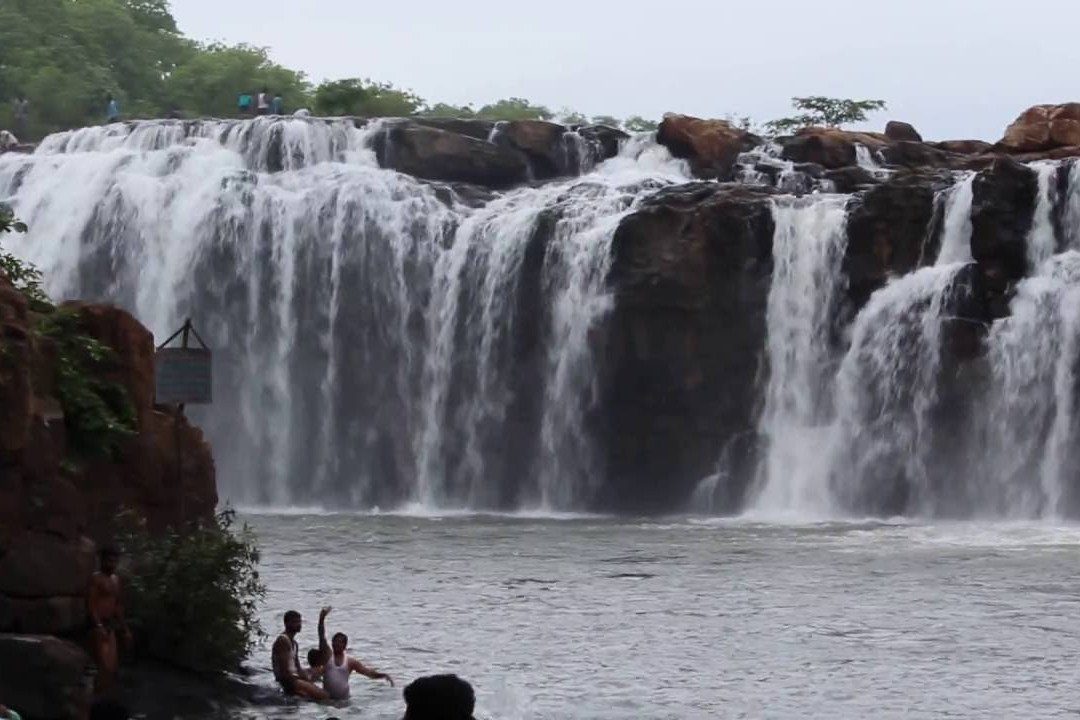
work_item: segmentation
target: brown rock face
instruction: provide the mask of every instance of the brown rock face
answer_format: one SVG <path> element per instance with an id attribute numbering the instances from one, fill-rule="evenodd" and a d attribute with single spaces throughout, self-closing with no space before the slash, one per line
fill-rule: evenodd
<path id="1" fill-rule="evenodd" d="M 857 164 L 857 145 L 862 145 L 871 150 L 878 150 L 888 144 L 888 138 L 881 134 L 846 131 L 834 128 L 811 127 L 799 130 L 794 136 L 780 139 L 783 149 L 783 158 L 798 163 L 814 163 L 831 170 Z"/>
<path id="2" fill-rule="evenodd" d="M 911 124 L 899 121 L 889 121 L 886 126 L 885 131 L 885 136 L 892 141 L 924 142 L 921 136 Z"/>
<path id="3" fill-rule="evenodd" d="M 761 143 L 760 138 L 723 120 L 707 120 L 685 115 L 666 114 L 658 129 L 657 142 L 668 148 L 674 157 L 688 160 L 695 174 L 703 178 L 728 179 L 738 155 Z"/>
<path id="4" fill-rule="evenodd" d="M 963 155 L 976 155 L 985 153 L 990 151 L 993 146 L 988 142 L 977 140 L 949 140 L 929 144 L 938 149 L 951 153 Z"/>
<path id="5" fill-rule="evenodd" d="M 1059 105 L 1040 105 L 1030 108 L 1023 113 L 1007 128 L 999 146 L 1010 152 L 1033 152 L 1068 146 L 1080 146 L 1080 103 L 1068 103 Z"/>
<path id="6" fill-rule="evenodd" d="M 154 342 L 151 334 L 129 314 L 114 307 L 85 304 L 68 305 L 78 316 L 82 331 L 112 348 L 116 358 L 105 379 L 125 387 L 137 416 L 137 433 L 114 454 L 94 458 L 71 455 L 62 405 L 56 394 L 61 349 L 57 342 L 34 333 L 25 298 L 0 276 L 0 632 L 57 633 L 74 629 L 81 623 L 86 585 L 96 562 L 93 540 L 110 540 L 118 514 L 127 509 L 144 516 L 152 530 L 212 517 L 217 501 L 213 457 L 200 431 L 185 420 L 154 409 Z"/>

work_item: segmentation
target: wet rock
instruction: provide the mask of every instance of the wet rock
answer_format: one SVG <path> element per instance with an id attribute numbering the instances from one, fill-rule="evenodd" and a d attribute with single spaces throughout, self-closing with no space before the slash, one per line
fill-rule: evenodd
<path id="1" fill-rule="evenodd" d="M 848 295 L 855 310 L 862 307 L 874 291 L 883 286 L 890 276 L 906 274 L 922 265 L 932 263 L 936 257 L 937 248 L 927 231 L 934 213 L 934 195 L 952 183 L 948 173 L 901 174 L 857 197 L 850 207 L 847 230 L 848 242 L 843 265 L 844 274 L 848 279 Z"/>
<path id="2" fill-rule="evenodd" d="M 659 192 L 621 223 L 615 235 L 610 279 L 615 295 L 615 307 L 605 329 L 600 376 L 601 422 L 610 480 L 604 487 L 603 505 L 616 510 L 658 512 L 680 509 L 697 483 L 714 471 L 718 450 L 735 437 L 753 431 L 757 398 L 755 381 L 765 330 L 765 311 L 771 273 L 773 221 L 769 191 L 712 184 L 691 184 Z M 739 476 L 722 496 L 742 499 L 748 476 Z M 732 504 L 716 510 L 730 513 L 739 509 Z"/>
<path id="3" fill-rule="evenodd" d="M 960 159 L 957 155 L 926 143 L 906 141 L 898 141 L 882 148 L 881 152 L 885 160 L 889 165 L 913 168 L 945 168 L 955 166 Z"/>
<path id="4" fill-rule="evenodd" d="M 33 403 L 32 369 L 31 359 L 33 351 L 29 328 L 28 303 L 22 294 L 15 290 L 6 277 L 0 274 L 0 345 L 4 349 L 0 354 L 0 466 L 5 455 L 9 456 L 24 447 L 30 439 Z"/>
<path id="5" fill-rule="evenodd" d="M 485 141 L 490 139 L 496 123 L 491 121 L 468 119 L 442 118 L 417 118 L 409 121 L 418 125 L 441 130 Z"/>
<path id="6" fill-rule="evenodd" d="M 617 156 L 623 143 L 630 138 L 628 134 L 618 129 L 603 125 L 591 125 L 578 128 L 578 133 L 595 147 L 599 153 L 599 160 L 607 159 Z"/>
<path id="7" fill-rule="evenodd" d="M 877 184 L 881 181 L 869 170 L 856 166 L 848 167 L 830 170 L 825 173 L 825 178 L 833 182 L 835 191 L 839 193 L 852 193 Z"/>
<path id="8" fill-rule="evenodd" d="M 862 145 L 873 151 L 881 148 L 887 145 L 887 138 L 881 134 L 845 131 L 833 128 L 825 128 L 812 127 L 800 130 L 793 136 L 779 139 L 782 149 L 782 158 L 798 163 L 816 163 L 828 169 L 835 169 L 857 165 L 857 146 Z"/>
<path id="9" fill-rule="evenodd" d="M 529 173 L 528 164 L 523 153 L 505 144 L 497 144 L 440 129 L 407 123 L 401 123 L 390 126 L 375 139 L 376 155 L 381 166 L 425 179 L 467 183 L 496 188 L 504 188 L 527 182 Z"/>
<path id="10" fill-rule="evenodd" d="M 962 155 L 979 155 L 990 151 L 993 146 L 988 142 L 977 140 L 951 140 L 949 141 L 934 142 L 928 144 L 937 149 L 950 153 Z"/>
<path id="11" fill-rule="evenodd" d="M 973 182 L 972 229 L 972 254 L 979 266 L 984 287 L 990 297 L 994 316 L 1006 315 L 1008 299 L 1014 283 L 1023 277 L 1027 269 L 1027 235 L 1031 227 L 1037 192 L 1037 177 L 1033 170 L 1007 157 L 997 157 L 988 169 L 979 173 Z"/>
<path id="12" fill-rule="evenodd" d="M 18 710 L 23 717 L 34 720 L 85 720 L 89 712 L 91 700 L 91 660 L 78 645 L 46 635 L 0 634 L 0 696 L 5 704 Z"/>
<path id="13" fill-rule="evenodd" d="M 729 179 L 738 155 L 762 143 L 760 138 L 723 120 L 707 120 L 689 116 L 668 113 L 664 117 L 657 132 L 657 142 L 667 148 L 674 157 L 688 160 L 695 175 L 702 178 Z"/>
<path id="14" fill-rule="evenodd" d="M 924 142 L 921 136 L 911 124 L 899 121 L 890 121 L 886 124 L 885 131 L 885 136 L 892 141 L 907 141 L 919 143 Z"/>
<path id="15" fill-rule="evenodd" d="M 564 140 L 567 130 L 564 126 L 544 121 L 511 121 L 497 123 L 494 135 L 494 142 L 514 149 L 524 154 L 531 170 L 531 176 L 539 181 L 577 173 L 577 163 L 571 171 L 571 163 Z"/>
<path id="16" fill-rule="evenodd" d="M 76 634 L 84 631 L 87 626 L 86 598 L 82 596 L 60 596 L 45 598 L 21 599 L 0 595 L 0 632 L 60 635 Z"/>

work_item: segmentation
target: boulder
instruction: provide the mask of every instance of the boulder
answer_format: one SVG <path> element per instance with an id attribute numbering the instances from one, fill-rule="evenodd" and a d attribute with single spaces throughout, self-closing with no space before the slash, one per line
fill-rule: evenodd
<path id="1" fill-rule="evenodd" d="M 0 696 L 5 704 L 18 710 L 23 717 L 29 720 L 84 720 L 88 716 L 92 695 L 92 661 L 78 645 L 46 635 L 0 634 Z"/>
<path id="2" fill-rule="evenodd" d="M 824 177 L 833 183 L 835 192 L 842 193 L 852 193 L 877 184 L 881 181 L 872 172 L 859 166 L 851 166 L 827 171 Z"/>
<path id="3" fill-rule="evenodd" d="M 695 175 L 704 178 L 729 179 L 738 155 L 762 143 L 760 138 L 723 120 L 709 120 L 669 113 L 664 116 L 657 133 L 657 142 L 667 148 L 674 157 L 688 160 Z"/>
<path id="4" fill-rule="evenodd" d="M 375 150 L 380 166 L 425 179 L 469 183 L 495 188 L 506 188 L 529 180 L 529 168 L 525 155 L 519 150 L 504 144 L 497 144 L 436 128 L 403 122 L 389 125 L 376 139 Z"/>
<path id="5" fill-rule="evenodd" d="M 578 133 L 598 150 L 600 160 L 608 159 L 617 156 L 623 143 L 630 138 L 629 134 L 618 129 L 603 125 L 590 125 L 578 128 Z"/>
<path id="6" fill-rule="evenodd" d="M 828 169 L 835 169 L 857 165 L 857 145 L 862 145 L 873 151 L 880 149 L 888 144 L 888 139 L 881 134 L 846 131 L 834 128 L 809 127 L 799 130 L 794 136 L 781 138 L 782 158 L 798 163 L 816 163 Z"/>
<path id="7" fill-rule="evenodd" d="M 889 140 L 896 141 L 907 141 L 920 143 L 924 141 L 921 136 L 911 124 L 899 121 L 889 121 L 886 126 L 885 131 L 885 135 Z"/>
<path id="8" fill-rule="evenodd" d="M 927 144 L 940 150 L 950 153 L 962 155 L 976 155 L 985 153 L 990 151 L 993 146 L 988 142 L 977 140 L 952 140 L 948 141 L 935 142 Z"/>
<path id="9" fill-rule="evenodd" d="M 534 179 L 543 180 L 577 173 L 578 163 L 571 160 L 568 156 L 568 148 L 564 141 L 564 136 L 567 131 L 564 126 L 544 121 L 510 121 L 497 123 L 493 139 L 496 144 L 506 145 L 519 151 L 526 156 Z"/>
<path id="10" fill-rule="evenodd" d="M 889 165 L 913 168 L 946 168 L 955 166 L 961 161 L 962 157 L 926 143 L 910 141 L 897 141 L 885 147 L 880 151 L 885 160 Z"/>
<path id="11" fill-rule="evenodd" d="M 1006 130 L 998 145 L 1007 152 L 1030 152 L 1046 150 L 1066 146 L 1080 146 L 1080 103 L 1068 103 L 1057 105 L 1037 105 L 1023 112 Z"/>
<path id="12" fill-rule="evenodd" d="M 765 337 L 765 314 L 772 267 L 773 220 L 769 190 L 695 182 L 659 192 L 621 221 L 613 240 L 610 283 L 614 293 L 614 309 L 599 341 L 600 434 L 611 481 L 604 486 L 600 506 L 616 510 L 653 513 L 680 510 L 700 480 L 714 472 L 719 449 L 755 434 L 758 362 Z M 750 473 L 740 473 L 722 493 L 727 500 L 717 510 L 735 512 L 743 495 Z"/>

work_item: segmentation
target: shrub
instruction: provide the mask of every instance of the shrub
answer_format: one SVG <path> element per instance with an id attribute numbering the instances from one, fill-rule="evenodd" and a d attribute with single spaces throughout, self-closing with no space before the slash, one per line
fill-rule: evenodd
<path id="1" fill-rule="evenodd" d="M 253 532 L 245 525 L 238 531 L 233 530 L 236 515 L 228 508 L 217 515 L 213 524 L 168 530 L 165 534 L 151 535 L 143 524 L 129 516 L 125 519 L 128 529 L 121 534 L 120 544 L 130 569 L 125 578 L 125 601 L 128 619 L 136 642 L 136 654 L 194 671 L 211 673 L 236 670 L 264 636 L 257 614 L 258 605 L 266 593 L 258 572 L 259 553 Z"/>

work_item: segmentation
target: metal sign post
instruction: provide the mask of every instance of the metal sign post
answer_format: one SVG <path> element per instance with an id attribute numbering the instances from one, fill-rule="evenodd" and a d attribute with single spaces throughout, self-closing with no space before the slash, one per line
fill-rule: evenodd
<path id="1" fill-rule="evenodd" d="M 193 327 L 191 320 L 187 318 L 182 327 L 157 348 L 155 355 L 155 403 L 160 404 L 176 404 L 175 429 L 177 485 L 180 492 L 180 518 L 184 520 L 186 507 L 186 490 L 183 486 L 181 421 L 184 417 L 185 404 L 210 404 L 212 400 L 212 353 Z M 200 347 L 191 347 L 189 343 L 192 335 Z M 167 347 L 179 337 L 180 347 Z"/>

